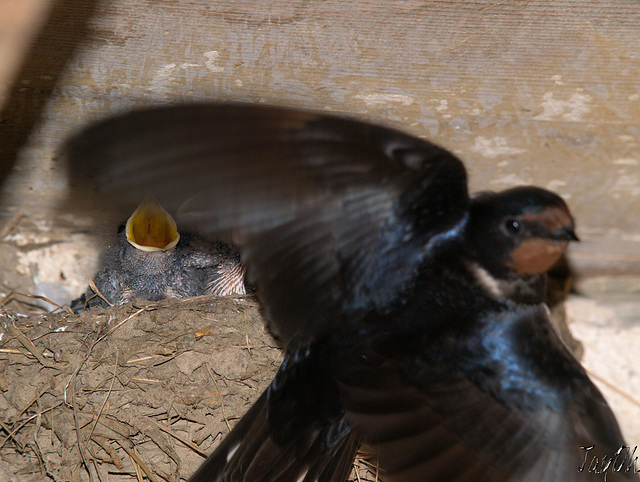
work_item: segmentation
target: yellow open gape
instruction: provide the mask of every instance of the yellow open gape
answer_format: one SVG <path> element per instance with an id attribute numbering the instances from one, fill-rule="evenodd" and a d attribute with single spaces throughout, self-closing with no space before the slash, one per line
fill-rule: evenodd
<path id="1" fill-rule="evenodd" d="M 175 221 L 171 215 L 163 209 L 155 199 L 149 198 L 144 200 L 128 219 L 126 223 L 126 233 L 127 241 L 136 248 L 140 250 L 149 252 L 158 251 L 166 251 L 175 247 L 180 238 Z"/>

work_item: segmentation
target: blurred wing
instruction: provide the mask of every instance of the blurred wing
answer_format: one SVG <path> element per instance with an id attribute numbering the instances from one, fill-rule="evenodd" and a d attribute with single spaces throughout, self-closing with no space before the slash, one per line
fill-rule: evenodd
<path id="1" fill-rule="evenodd" d="M 250 273 L 275 333 L 287 341 L 296 336 L 305 343 L 334 328 L 339 313 L 384 307 L 413 276 L 416 266 L 436 242 L 452 233 L 462 223 L 468 203 L 465 169 L 457 158 L 440 147 L 394 130 L 344 118 L 283 108 L 236 104 L 197 104 L 149 109 L 118 116 L 86 129 L 67 143 L 65 150 L 78 185 L 93 181 L 111 200 L 136 205 L 145 194 L 151 193 L 165 206 L 179 206 L 178 223 L 188 220 L 210 234 L 230 233 L 241 247 Z"/>
<path id="2" fill-rule="evenodd" d="M 428 355 L 429 361 L 421 357 L 418 346 L 428 351 L 431 342 L 418 336 L 413 338 L 382 335 L 376 339 L 368 339 L 350 353 L 342 353 L 336 363 L 340 372 L 338 378 L 346 413 L 345 417 L 368 452 L 377 457 L 386 480 L 396 482 L 423 480 L 488 481 L 602 481 L 602 468 L 624 443 L 617 422 L 606 402 L 574 358 L 563 355 L 564 349 L 553 335 L 545 340 L 548 344 L 544 357 L 556 368 L 544 367 L 549 380 L 536 381 L 525 377 L 511 378 L 491 362 L 477 365 L 472 373 L 458 367 L 442 353 Z M 606 480 L 639 480 L 634 475 L 609 467 Z M 473 356 L 460 347 L 452 355 L 460 359 L 457 366 L 464 365 L 463 357 Z M 588 471 L 593 457 L 601 461 L 596 470 Z M 491 370 L 497 370 L 489 381 L 481 381 Z M 623 461 L 621 456 L 614 466 L 619 467 Z M 525 343 L 530 347 L 532 339 L 525 339 Z M 437 358 L 446 358 L 440 366 Z M 582 449 L 594 445 L 590 452 Z"/>

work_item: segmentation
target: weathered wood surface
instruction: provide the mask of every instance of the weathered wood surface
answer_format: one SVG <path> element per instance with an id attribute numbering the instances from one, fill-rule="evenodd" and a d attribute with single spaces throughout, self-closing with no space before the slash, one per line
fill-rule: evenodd
<path id="1" fill-rule="evenodd" d="M 52 158 L 55 148 L 70 131 L 89 120 L 144 104 L 203 99 L 236 99 L 338 111 L 400 127 L 439 142 L 461 156 L 469 168 L 473 189 L 500 189 L 521 183 L 533 183 L 555 189 L 567 198 L 578 220 L 579 233 L 585 242 L 572 252 L 577 267 L 585 269 L 640 271 L 640 41 L 640 4 L 635 0 L 594 1 L 580 0 L 509 2 L 476 2 L 408 0 L 400 2 L 358 1 L 189 0 L 87 2 L 76 0 L 54 1 L 51 17 L 31 50 L 9 98 L 0 123 L 0 163 L 3 182 L 0 224 L 21 211 L 36 223 L 56 230 L 60 222 L 55 202 L 65 194 L 64 174 Z"/>

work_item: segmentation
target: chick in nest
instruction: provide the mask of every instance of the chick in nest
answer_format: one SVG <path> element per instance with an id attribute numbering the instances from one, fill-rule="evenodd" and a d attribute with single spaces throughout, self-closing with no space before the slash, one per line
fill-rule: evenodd
<path id="1" fill-rule="evenodd" d="M 166 298 L 178 298 L 212 294 L 220 296 L 246 293 L 245 268 L 240 259 L 240 253 L 236 248 L 220 241 L 211 241 L 196 233 L 178 233 L 175 221 L 154 199 L 146 199 L 118 230 L 117 242 L 103 253 L 101 261 L 102 267 L 93 279 L 96 290 L 92 287 L 71 303 L 71 308 L 75 313 L 96 306 L 105 307 L 109 304 L 123 304 L 138 298 L 154 301 Z"/>

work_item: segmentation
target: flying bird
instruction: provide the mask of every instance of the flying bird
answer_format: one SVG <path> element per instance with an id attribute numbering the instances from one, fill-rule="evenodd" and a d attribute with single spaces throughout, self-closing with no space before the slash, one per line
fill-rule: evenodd
<path id="1" fill-rule="evenodd" d="M 117 241 L 101 254 L 101 267 L 92 280 L 100 295 L 90 288 L 78 298 L 71 302 L 70 307 L 76 313 L 88 308 L 110 304 L 123 304 L 139 298 L 154 301 L 167 298 L 181 298 L 210 294 L 221 296 L 246 293 L 245 268 L 240 261 L 240 252 L 234 247 L 221 241 L 213 241 L 195 232 L 178 233 L 175 219 L 155 200 L 150 198 L 143 201 L 123 225 L 119 226 Z"/>
<path id="2" fill-rule="evenodd" d="M 573 216 L 562 198 L 548 190 L 527 186 L 469 197 L 464 165 L 454 155 L 430 142 L 387 128 L 343 117 L 270 106 L 210 103 L 149 108 L 117 116 L 83 130 L 65 145 L 73 179 L 90 179 L 110 199 L 132 202 L 138 192 L 149 192 L 169 205 L 180 205 L 179 218 L 195 223 L 204 233 L 229 235 L 238 244 L 272 331 L 286 346 L 286 356 L 273 382 L 190 480 L 203 481 L 345 481 L 357 449 L 373 457 L 386 481 L 592 481 L 633 479 L 633 468 L 619 456 L 626 444 L 608 404 L 552 328 L 544 300 L 545 273 L 576 238 Z"/>

